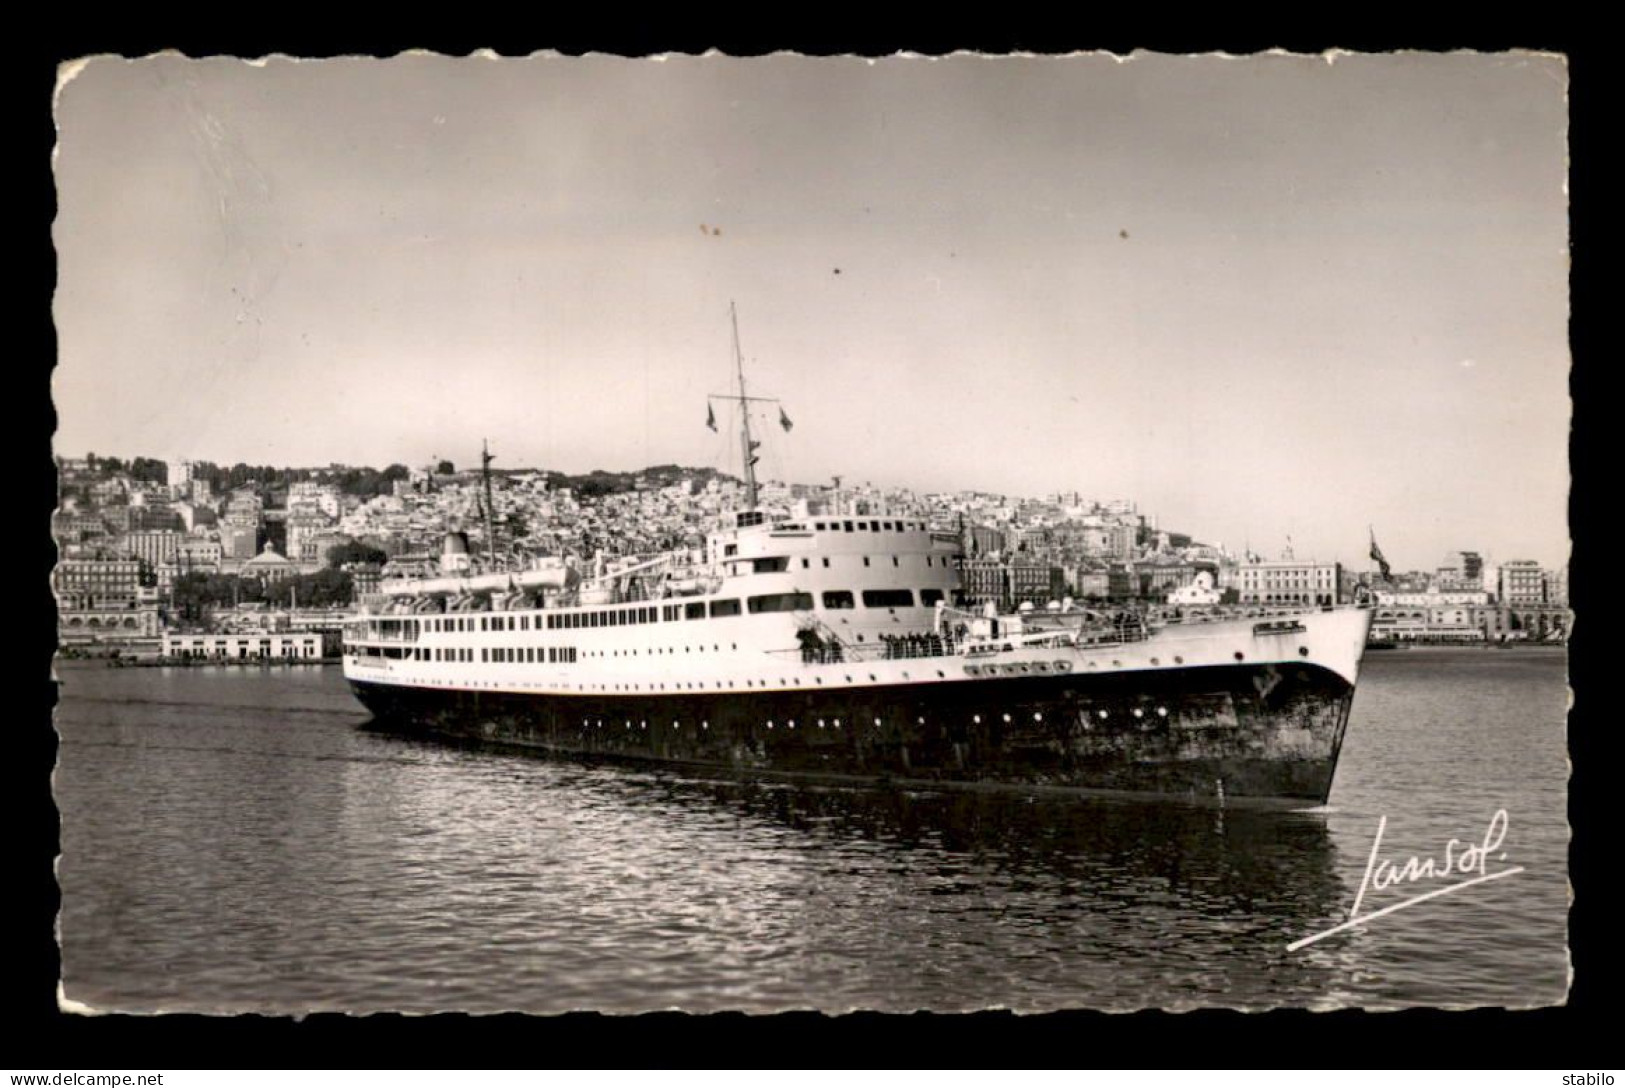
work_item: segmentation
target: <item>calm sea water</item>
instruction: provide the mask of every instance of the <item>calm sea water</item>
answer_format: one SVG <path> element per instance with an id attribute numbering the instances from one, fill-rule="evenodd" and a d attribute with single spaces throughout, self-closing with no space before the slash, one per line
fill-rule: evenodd
<path id="1" fill-rule="evenodd" d="M 414 741 L 371 730 L 336 669 L 116 669 L 60 664 L 61 943 L 66 997 L 99 1009 L 127 1011 L 381 1011 L 913 1010 L 1483 1006 L 1524 1007 L 1562 1002 L 1567 988 L 1566 662 L 1561 651 L 1413 650 L 1369 655 L 1330 806 L 1308 813 L 1270 813 L 1133 803 L 814 789 L 594 766 Z M 1508 830 L 1487 871 L 1523 866 L 1523 872 L 1419 903 L 1295 951 L 1286 946 L 1347 919 L 1383 816 L 1382 858 L 1441 857 L 1449 838 L 1477 842 L 1502 808 Z M 1448 882 L 1366 892 L 1365 914 Z"/>

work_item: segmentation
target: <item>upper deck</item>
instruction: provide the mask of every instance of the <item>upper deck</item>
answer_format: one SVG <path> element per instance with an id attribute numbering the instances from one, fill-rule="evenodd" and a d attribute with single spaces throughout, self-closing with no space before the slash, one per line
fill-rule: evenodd
<path id="1" fill-rule="evenodd" d="M 931 531 L 922 519 L 879 515 L 811 516 L 770 520 L 759 511 L 745 511 L 708 537 L 706 548 L 616 561 L 541 560 L 526 569 L 473 572 L 450 570 L 435 577 L 392 580 L 362 602 L 363 615 L 499 611 L 564 611 L 592 606 L 653 603 L 670 599 L 730 595 L 749 590 L 773 590 L 816 594 L 838 587 L 854 594 L 894 588 L 935 591 L 935 599 L 951 599 L 959 581 L 953 560 L 961 553 L 957 535 Z"/>

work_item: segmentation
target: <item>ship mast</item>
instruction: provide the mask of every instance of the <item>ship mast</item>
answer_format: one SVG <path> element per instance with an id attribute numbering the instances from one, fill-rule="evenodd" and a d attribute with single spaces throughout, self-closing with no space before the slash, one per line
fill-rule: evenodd
<path id="1" fill-rule="evenodd" d="M 495 550 L 492 495 L 490 465 L 495 457 L 489 453 L 488 440 L 482 440 L 482 480 L 484 496 L 483 509 L 485 524 L 488 562 L 491 569 L 495 570 Z"/>
<path id="2" fill-rule="evenodd" d="M 758 490 L 754 468 L 758 460 L 755 451 L 759 445 L 751 436 L 749 405 L 743 371 L 743 359 L 738 330 L 736 305 L 731 301 L 730 306 L 734 349 L 739 389 L 738 398 L 742 423 L 741 439 L 746 490 L 746 510 L 756 510 L 758 503 Z"/>
<path id="3" fill-rule="evenodd" d="M 730 311 L 738 393 L 708 394 L 707 427 L 713 431 L 717 431 L 714 412 L 709 405 L 709 401 L 720 400 L 735 402 L 739 405 L 741 420 L 740 442 L 746 488 L 745 511 L 754 511 L 758 508 L 759 490 L 754 467 L 759 460 L 756 451 L 762 444 L 753 438 L 750 423 L 750 404 L 758 402 L 779 404 L 778 398 L 753 397 L 748 395 L 743 370 L 743 356 L 739 338 L 736 306 L 730 301 Z M 792 428 L 792 422 L 780 404 L 779 423 L 787 433 Z"/>

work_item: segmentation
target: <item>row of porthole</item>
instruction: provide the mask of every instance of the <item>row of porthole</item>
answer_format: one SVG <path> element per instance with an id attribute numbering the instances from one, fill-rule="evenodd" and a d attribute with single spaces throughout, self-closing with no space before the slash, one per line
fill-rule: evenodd
<path id="1" fill-rule="evenodd" d="M 625 651 L 615 650 L 610 652 L 610 656 L 614 657 L 629 656 L 638 656 L 640 652 L 637 648 Z M 653 647 L 650 655 L 673 654 L 677 652 L 676 647 L 669 647 L 665 648 Z M 604 651 L 587 651 L 587 656 L 604 657 Z M 720 652 L 720 644 L 713 644 L 713 652 Z M 685 653 L 693 651 L 693 647 L 685 646 L 682 648 Z M 705 653 L 703 645 L 698 645 L 698 652 Z M 737 643 L 731 643 L 731 650 L 737 650 Z"/>
<path id="2" fill-rule="evenodd" d="M 603 723 L 601 719 L 594 721 L 583 719 L 581 725 L 585 728 L 591 725 L 602 729 Z M 1136 719 L 1144 718 L 1144 708 L 1135 707 L 1131 712 Z M 1155 709 L 1158 716 L 1164 718 L 1169 715 L 1166 707 L 1160 706 Z M 1096 712 L 1098 717 L 1103 720 L 1109 718 L 1109 710 L 1102 708 Z M 787 729 L 793 730 L 797 727 L 794 719 L 788 719 L 785 723 Z M 1034 722 L 1043 722 L 1043 712 L 1033 712 Z M 776 724 L 774 720 L 765 720 L 764 724 L 768 730 L 773 730 Z M 1002 721 L 1009 724 L 1013 719 L 1011 713 L 1003 713 Z M 833 728 L 841 729 L 841 719 L 837 718 L 832 720 Z M 877 727 L 883 726 L 883 718 L 873 718 L 873 724 Z M 817 719 L 817 728 L 826 728 L 826 719 Z M 980 724 L 983 720 L 981 714 L 974 714 L 973 723 Z M 647 730 L 647 720 L 640 720 L 638 724 L 640 729 Z M 708 721 L 702 721 L 700 727 L 703 731 L 709 729 Z M 680 722 L 675 720 L 671 723 L 673 729 L 680 729 Z M 630 730 L 632 726 L 631 720 L 625 720 L 625 727 Z M 925 724 L 924 717 L 917 717 L 917 724 Z"/>
<path id="3" fill-rule="evenodd" d="M 968 664 L 964 667 L 966 674 L 971 676 L 1026 675 L 1034 672 L 1044 673 L 1052 670 L 1057 673 L 1070 672 L 1071 664 L 1063 660 L 1058 660 L 1053 662 L 1033 662 L 1002 665 L 997 664 L 981 665 Z M 1151 666 L 1160 666 L 1160 659 L 1155 657 L 1148 660 Z M 1117 658 L 1110 662 L 1113 667 L 1123 667 L 1123 662 Z M 1085 666 L 1089 668 L 1098 667 L 1099 662 L 1090 659 Z M 1173 660 L 1175 664 L 1184 664 L 1183 656 L 1175 656 Z M 1242 655 L 1238 652 L 1236 656 L 1237 660 L 1242 660 Z"/>
<path id="4" fill-rule="evenodd" d="M 819 729 L 826 728 L 827 724 L 838 730 L 842 727 L 841 719 L 837 718 L 826 724 L 826 719 L 818 719 L 816 724 Z M 584 719 L 581 724 L 583 728 L 603 728 L 603 719 Z M 797 727 L 794 719 L 788 719 L 785 724 L 788 729 L 793 730 Z M 647 730 L 647 720 L 640 720 L 638 724 L 640 730 Z M 700 729 L 709 730 L 708 720 L 701 720 Z M 764 723 L 769 730 L 775 728 L 775 721 L 769 720 Z M 673 730 L 680 729 L 681 725 L 679 721 L 673 720 L 672 725 Z M 625 728 L 630 730 L 632 726 L 631 720 L 624 720 Z M 881 725 L 881 718 L 874 721 L 877 726 Z"/>

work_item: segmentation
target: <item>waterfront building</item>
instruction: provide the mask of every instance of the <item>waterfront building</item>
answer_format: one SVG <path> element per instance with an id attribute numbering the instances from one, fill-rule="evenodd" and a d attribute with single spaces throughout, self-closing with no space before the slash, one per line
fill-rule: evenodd
<path id="1" fill-rule="evenodd" d="M 1210 571 L 1202 570 L 1196 572 L 1189 582 L 1171 589 L 1167 596 L 1167 604 L 1185 607 L 1192 606 L 1218 605 L 1221 601 L 1223 596 L 1217 587 L 1214 575 Z"/>
<path id="2" fill-rule="evenodd" d="M 160 630 L 159 608 L 154 600 L 102 607 L 60 607 L 58 613 L 58 640 L 65 645 L 92 643 L 117 643 L 156 638 Z"/>
<path id="3" fill-rule="evenodd" d="M 1502 604 L 1515 606 L 1526 605 L 1537 605 L 1547 603 L 1545 574 L 1534 560 L 1512 560 L 1500 565 L 1498 599 Z"/>
<path id="4" fill-rule="evenodd" d="M 1283 559 L 1247 563 L 1236 568 L 1234 576 L 1240 602 L 1244 604 L 1319 604 L 1326 605 L 1338 603 L 1342 564 Z"/>
<path id="5" fill-rule="evenodd" d="M 162 634 L 161 651 L 165 657 L 185 659 L 192 658 L 227 660 L 276 659 L 320 660 L 323 648 L 323 635 L 315 631 L 295 631 L 275 632 L 264 630 L 237 633 L 173 632 L 167 631 Z"/>
<path id="6" fill-rule="evenodd" d="M 1490 595 L 1482 589 L 1446 589 L 1436 583 L 1423 591 L 1379 588 L 1374 591 L 1375 603 L 1379 606 L 1426 609 L 1453 606 L 1484 606 L 1490 604 Z"/>
<path id="7" fill-rule="evenodd" d="M 61 560 L 53 571 L 52 582 L 60 607 L 77 609 L 134 607 L 138 601 L 141 582 L 141 562 L 132 558 L 79 558 Z"/>
<path id="8" fill-rule="evenodd" d="M 1565 608 L 1569 606 L 1569 590 L 1568 585 L 1569 575 L 1568 564 L 1547 572 L 1547 588 L 1548 602 L 1553 605 Z"/>

